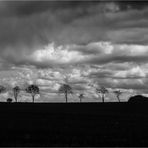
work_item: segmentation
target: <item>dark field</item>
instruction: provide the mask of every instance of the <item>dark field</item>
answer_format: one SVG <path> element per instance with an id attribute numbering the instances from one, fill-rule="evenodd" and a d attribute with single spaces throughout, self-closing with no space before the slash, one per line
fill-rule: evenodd
<path id="1" fill-rule="evenodd" d="M 0 146 L 148 146 L 148 103 L 87 103 L 34 103 L 0 103 Z"/>

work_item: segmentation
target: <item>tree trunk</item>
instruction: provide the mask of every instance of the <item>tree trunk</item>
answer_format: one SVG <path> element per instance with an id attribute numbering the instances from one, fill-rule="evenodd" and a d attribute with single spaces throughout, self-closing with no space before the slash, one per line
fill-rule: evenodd
<path id="1" fill-rule="evenodd" d="M 14 91 L 14 96 L 16 103 L 17 101 L 17 95 Z"/>
<path id="2" fill-rule="evenodd" d="M 104 94 L 102 94 L 102 101 L 104 104 Z"/>
<path id="3" fill-rule="evenodd" d="M 34 99 L 35 97 L 36 96 L 32 95 L 32 100 L 34 104 Z"/>
<path id="4" fill-rule="evenodd" d="M 17 96 L 15 96 L 15 100 L 17 103 Z"/>
<path id="5" fill-rule="evenodd" d="M 117 98 L 120 103 L 120 99 L 118 95 Z"/>
<path id="6" fill-rule="evenodd" d="M 66 102 L 67 104 L 68 100 L 67 92 L 65 94 Z"/>
<path id="7" fill-rule="evenodd" d="M 82 102 L 82 98 L 80 98 L 80 104 Z"/>

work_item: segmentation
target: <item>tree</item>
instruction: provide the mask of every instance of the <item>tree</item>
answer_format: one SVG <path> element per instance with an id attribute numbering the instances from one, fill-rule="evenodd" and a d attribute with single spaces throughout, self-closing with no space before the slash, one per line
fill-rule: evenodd
<path id="1" fill-rule="evenodd" d="M 119 102 L 120 102 L 120 95 L 123 93 L 119 90 L 115 90 L 114 93 L 116 96 Z"/>
<path id="2" fill-rule="evenodd" d="M 59 92 L 64 94 L 65 96 L 66 102 L 68 102 L 68 94 L 72 94 L 73 93 L 72 90 L 71 86 L 67 84 L 62 84 L 59 89 Z"/>
<path id="3" fill-rule="evenodd" d="M 35 95 L 38 94 L 39 94 L 39 87 L 36 85 L 32 85 L 34 84 L 30 85 L 26 88 L 26 92 L 31 94 L 32 96 L 32 100 L 34 103 Z"/>
<path id="4" fill-rule="evenodd" d="M 16 102 L 17 102 L 17 98 L 20 91 L 20 90 L 19 86 L 15 86 L 13 89 L 14 97 Z"/>
<path id="5" fill-rule="evenodd" d="M 99 93 L 100 93 L 102 94 L 101 99 L 102 97 L 102 102 L 104 102 L 104 98 L 106 93 L 108 93 L 108 90 L 103 86 L 102 85 L 99 89 L 97 88 L 96 87 L 96 92 Z"/>
<path id="6" fill-rule="evenodd" d="M 81 103 L 83 98 L 84 98 L 84 94 L 80 93 L 82 94 L 79 94 L 79 97 Z"/>

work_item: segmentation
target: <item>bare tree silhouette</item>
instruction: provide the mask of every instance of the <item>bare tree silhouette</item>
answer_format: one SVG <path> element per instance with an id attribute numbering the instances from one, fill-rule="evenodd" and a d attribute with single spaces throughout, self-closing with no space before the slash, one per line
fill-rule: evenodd
<path id="1" fill-rule="evenodd" d="M 59 89 L 59 92 L 64 94 L 65 96 L 66 102 L 68 102 L 68 94 L 72 94 L 73 93 L 72 90 L 71 86 L 67 84 L 62 84 Z"/>
<path id="2" fill-rule="evenodd" d="M 119 102 L 120 102 L 120 95 L 123 93 L 119 90 L 115 90 L 114 93 L 116 96 Z"/>
<path id="3" fill-rule="evenodd" d="M 84 94 L 82 93 L 80 94 L 79 95 L 80 102 L 82 102 L 83 97 L 84 99 Z"/>
<path id="4" fill-rule="evenodd" d="M 105 102 L 104 97 L 105 99 L 105 94 L 109 92 L 108 91 L 104 86 L 99 87 L 101 88 L 96 88 L 96 92 L 99 93 L 101 93 L 102 94 L 101 99 L 102 97 L 102 102 Z"/>
<path id="5" fill-rule="evenodd" d="M 14 97 L 16 102 L 17 102 L 17 98 L 20 91 L 20 90 L 19 86 L 15 86 L 13 89 Z"/>
<path id="6" fill-rule="evenodd" d="M 36 85 L 32 85 L 34 84 L 30 85 L 26 88 L 26 92 L 31 94 L 32 96 L 32 100 L 34 103 L 35 95 L 38 94 L 39 94 L 39 87 Z"/>

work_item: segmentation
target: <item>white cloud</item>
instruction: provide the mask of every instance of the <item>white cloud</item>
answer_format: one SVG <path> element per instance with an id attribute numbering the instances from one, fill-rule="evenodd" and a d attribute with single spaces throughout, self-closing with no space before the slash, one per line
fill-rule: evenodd
<path id="1" fill-rule="evenodd" d="M 54 43 L 52 43 L 50 44 L 43 49 L 39 50 L 36 50 L 31 56 L 31 58 L 35 59 L 36 62 L 52 61 L 52 62 L 61 64 L 64 63 L 68 63 L 72 62 L 74 63 L 79 61 L 83 59 L 84 57 L 81 55 L 76 51 L 69 51 L 68 46 L 67 47 L 65 46 L 60 46 L 56 47 L 55 48 Z"/>
<path id="2" fill-rule="evenodd" d="M 146 45 L 132 45 L 128 44 L 130 45 L 126 44 L 112 44 L 112 45 L 114 48 L 113 54 L 114 53 L 121 55 L 125 55 L 136 56 L 144 56 L 145 54 L 148 55 L 148 46 Z"/>
<path id="3" fill-rule="evenodd" d="M 110 42 L 93 42 L 86 45 L 77 45 L 73 44 L 56 46 L 54 43 L 52 43 L 42 49 L 34 51 L 30 56 L 30 60 L 37 64 L 40 63 L 40 65 L 44 65 L 47 67 L 51 65 L 55 67 L 56 66 L 61 66 L 64 64 L 68 65 L 67 66 L 75 64 L 97 64 L 95 65 L 106 64 L 112 62 L 120 63 L 125 62 L 134 62 L 138 64 L 139 63 L 143 62 L 148 61 L 148 46 L 146 45 L 139 45 L 119 44 L 114 44 Z"/>
<path id="4" fill-rule="evenodd" d="M 60 65 L 61 63 L 65 63 L 68 65 L 63 67 L 61 66 L 50 68 L 39 69 L 34 66 L 14 67 L 8 71 L 0 71 L 0 81 L 4 83 L 9 83 L 13 86 L 16 85 L 20 85 L 25 86 L 25 84 L 29 84 L 36 83 L 43 92 L 56 93 L 61 84 L 65 82 L 65 78 L 69 78 L 67 82 L 73 87 L 75 93 L 84 91 L 88 96 L 88 98 L 91 98 L 95 92 L 94 88 L 88 86 L 89 83 L 93 83 L 95 82 L 97 86 L 104 86 L 110 90 L 119 88 L 129 90 L 127 89 L 138 90 L 141 88 L 145 88 L 147 83 L 146 79 L 148 75 L 148 64 L 141 64 L 136 58 L 138 55 L 143 61 L 143 57 L 148 56 L 147 45 L 138 45 L 118 44 L 114 44 L 110 42 L 93 42 L 86 45 L 80 45 L 82 46 L 74 45 L 57 46 L 53 43 L 49 44 L 48 46 L 43 49 L 35 51 L 30 57 L 34 60 L 44 64 L 44 61 L 54 62 Z M 126 56 L 136 57 L 132 60 Z M 118 56 L 122 58 L 122 60 L 117 61 Z M 77 61 L 76 65 L 72 64 Z"/>
<path id="5" fill-rule="evenodd" d="M 114 74 L 116 75 L 113 76 L 118 77 L 122 77 L 120 78 L 124 77 L 122 78 L 135 77 L 146 77 L 145 71 L 139 66 L 138 66 L 131 68 L 132 69 L 125 71 L 127 70 L 123 71 L 120 71 Z"/>

